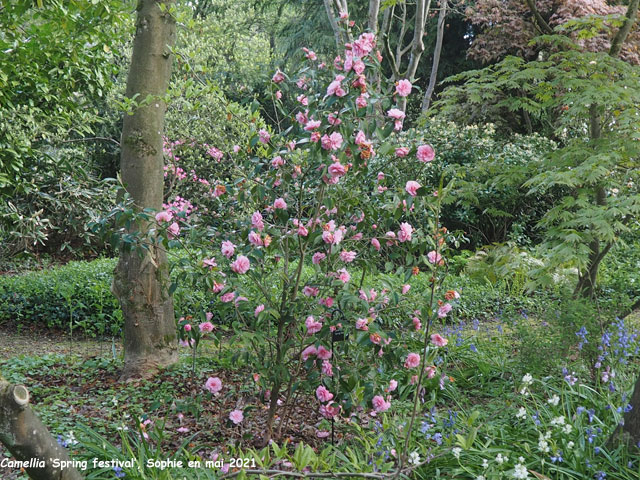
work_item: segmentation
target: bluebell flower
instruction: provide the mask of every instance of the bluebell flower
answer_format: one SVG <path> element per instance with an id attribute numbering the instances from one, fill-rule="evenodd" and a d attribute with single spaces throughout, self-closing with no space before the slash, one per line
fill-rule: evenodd
<path id="1" fill-rule="evenodd" d="M 123 478 L 125 477 L 125 473 L 123 472 L 121 467 L 117 466 L 114 466 L 113 468 L 116 478 Z"/>
<path id="2" fill-rule="evenodd" d="M 433 435 L 433 439 L 439 446 L 442 445 L 442 435 L 441 433 L 437 433 Z"/>
<path id="3" fill-rule="evenodd" d="M 476 353 L 477 351 L 477 349 L 474 344 L 471 344 L 470 347 L 469 347 L 472 352 Z"/>
<path id="4" fill-rule="evenodd" d="M 597 480 L 604 480 L 607 475 L 606 474 L 604 471 L 600 471 L 596 473 L 594 478 Z"/>
<path id="5" fill-rule="evenodd" d="M 562 451 L 558 451 L 556 455 L 555 456 L 551 456 L 550 458 L 553 464 L 554 463 L 558 463 L 563 462 Z"/>

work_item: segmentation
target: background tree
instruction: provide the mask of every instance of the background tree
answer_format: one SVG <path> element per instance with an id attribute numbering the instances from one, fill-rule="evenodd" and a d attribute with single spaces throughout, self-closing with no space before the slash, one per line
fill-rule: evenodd
<path id="1" fill-rule="evenodd" d="M 121 166 L 122 180 L 137 209 L 161 210 L 163 198 L 163 144 L 162 135 L 166 105 L 164 100 L 170 78 L 172 59 L 171 49 L 176 35 L 173 2 L 160 3 L 154 0 L 140 0 L 130 70 L 128 76 L 126 96 L 133 102 L 137 103 L 132 114 L 125 116 L 123 124 Z M 166 253 L 159 244 L 148 245 L 144 252 L 123 250 L 114 274 L 113 291 L 120 301 L 125 321 L 124 335 L 125 363 L 122 375 L 123 379 L 152 376 L 159 368 L 177 361 L 177 343 L 172 299 L 168 292 L 168 267 Z M 146 234 L 152 226 L 142 219 L 128 228 L 130 233 Z"/>

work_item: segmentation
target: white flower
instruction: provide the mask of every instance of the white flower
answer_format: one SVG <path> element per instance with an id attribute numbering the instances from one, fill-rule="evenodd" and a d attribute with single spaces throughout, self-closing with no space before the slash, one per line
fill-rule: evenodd
<path id="1" fill-rule="evenodd" d="M 518 479 L 524 479 L 528 478 L 529 473 L 528 473 L 527 469 L 524 465 L 520 464 L 517 464 L 514 469 L 513 476 L 513 478 Z"/>
<path id="2" fill-rule="evenodd" d="M 557 406 L 559 404 L 560 398 L 555 394 L 550 398 L 548 399 L 548 403 L 553 406 Z"/>
<path id="3" fill-rule="evenodd" d="M 455 458 L 459 458 L 461 453 L 462 449 L 458 447 L 456 447 L 452 449 L 452 454 L 453 454 Z"/>
<path id="4" fill-rule="evenodd" d="M 486 480 L 484 476 L 482 475 L 478 475 L 480 476 L 477 476 L 475 480 Z"/>
<path id="5" fill-rule="evenodd" d="M 532 384 L 533 380 L 533 378 L 531 374 L 528 373 L 523 376 L 522 381 L 523 384 L 528 385 Z"/>
<path id="6" fill-rule="evenodd" d="M 483 459 L 482 467 L 485 469 L 488 468 L 489 464 L 487 459 Z"/>
<path id="7" fill-rule="evenodd" d="M 565 424 L 565 417 L 563 416 L 558 416 L 560 417 L 553 418 L 550 423 L 552 424 L 550 425 L 555 425 L 560 426 Z"/>
<path id="8" fill-rule="evenodd" d="M 415 465 L 418 465 L 420 462 L 420 457 L 418 451 L 414 451 L 409 454 L 409 463 L 411 463 Z"/>
<path id="9" fill-rule="evenodd" d="M 522 407 L 521 406 L 516 415 L 516 418 L 521 418 L 519 419 L 526 418 L 527 414 L 526 408 Z"/>
<path id="10" fill-rule="evenodd" d="M 541 437 L 539 440 L 538 445 L 540 451 L 544 453 L 548 453 L 550 450 L 548 443 L 545 439 Z"/>
<path id="11" fill-rule="evenodd" d="M 572 449 L 575 445 L 576 444 L 572 441 L 569 441 L 567 444 L 567 449 Z"/>
<path id="12" fill-rule="evenodd" d="M 551 437 L 552 433 L 550 430 L 546 432 L 544 436 L 544 439 L 549 440 Z"/>
<path id="13" fill-rule="evenodd" d="M 496 457 L 495 459 L 498 464 L 502 464 L 504 462 L 508 461 L 508 457 L 506 456 L 503 457 L 502 454 L 499 453 Z"/>
<path id="14" fill-rule="evenodd" d="M 525 458 L 522 456 L 521 456 L 518 458 L 518 462 L 522 464 L 525 462 Z"/>
<path id="15" fill-rule="evenodd" d="M 567 424 L 563 427 L 563 431 L 566 435 L 567 434 L 571 433 L 572 429 L 572 425 L 571 424 Z"/>

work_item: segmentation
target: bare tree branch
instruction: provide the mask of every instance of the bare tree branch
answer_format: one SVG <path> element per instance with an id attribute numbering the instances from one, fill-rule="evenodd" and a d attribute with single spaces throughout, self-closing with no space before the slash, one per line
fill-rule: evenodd
<path id="1" fill-rule="evenodd" d="M 628 7 L 623 24 L 614 37 L 611 47 L 608 54 L 613 57 L 618 57 L 621 51 L 623 45 L 631 29 L 637 18 L 638 14 L 639 0 L 631 0 Z"/>
<path id="2" fill-rule="evenodd" d="M 550 34 L 554 34 L 553 30 L 550 26 L 542 16 L 537 8 L 534 0 L 526 0 L 527 5 L 533 14 L 535 18 L 538 25 L 543 33 Z"/>
<path id="3" fill-rule="evenodd" d="M 447 14 L 448 4 L 448 0 L 440 0 L 440 10 L 438 19 L 436 41 L 432 66 L 429 84 L 425 92 L 421 109 L 422 113 L 425 113 L 429 109 L 431 100 L 436 84 L 439 65 L 443 41 L 445 22 Z"/>

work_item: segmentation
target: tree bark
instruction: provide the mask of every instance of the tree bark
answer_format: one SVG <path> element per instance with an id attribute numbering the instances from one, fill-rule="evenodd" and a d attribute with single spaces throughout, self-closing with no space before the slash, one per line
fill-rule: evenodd
<path id="1" fill-rule="evenodd" d="M 0 377 L 0 441 L 18 461 L 30 462 L 32 466 L 25 467 L 26 472 L 33 480 L 82 480 L 82 475 L 74 468 L 62 468 L 62 465 L 71 465 L 71 460 L 65 449 L 60 446 L 29 406 L 29 394 L 27 388 L 21 385 L 16 386 L 10 384 Z M 54 460 L 58 460 L 58 467 L 54 467 Z"/>
<path id="2" fill-rule="evenodd" d="M 449 0 L 440 0 L 440 9 L 437 27 L 436 42 L 434 51 L 434 55 L 429 83 L 422 102 L 422 113 L 426 113 L 430 106 L 431 100 L 436 84 L 443 41 L 445 22 L 447 13 L 448 3 Z"/>
<path id="3" fill-rule="evenodd" d="M 170 77 L 172 58 L 170 49 L 175 40 L 175 21 L 170 13 L 161 11 L 160 4 L 168 8 L 174 1 L 139 0 L 136 30 L 126 92 L 127 97 L 145 102 L 136 109 L 133 115 L 124 115 L 121 145 L 121 170 L 123 182 L 137 209 L 150 208 L 156 210 L 162 210 L 163 190 L 163 144 L 162 135 L 166 106 L 164 100 Z M 166 254 L 162 247 L 154 242 L 146 251 L 122 251 L 114 275 L 112 289 L 120 302 L 125 321 L 124 336 L 125 364 L 121 379 L 144 378 L 152 376 L 161 368 L 177 361 L 177 339 L 172 298 L 168 293 L 169 274 Z M 129 228 L 129 233 L 146 234 L 151 226 L 145 222 L 139 222 Z"/>

